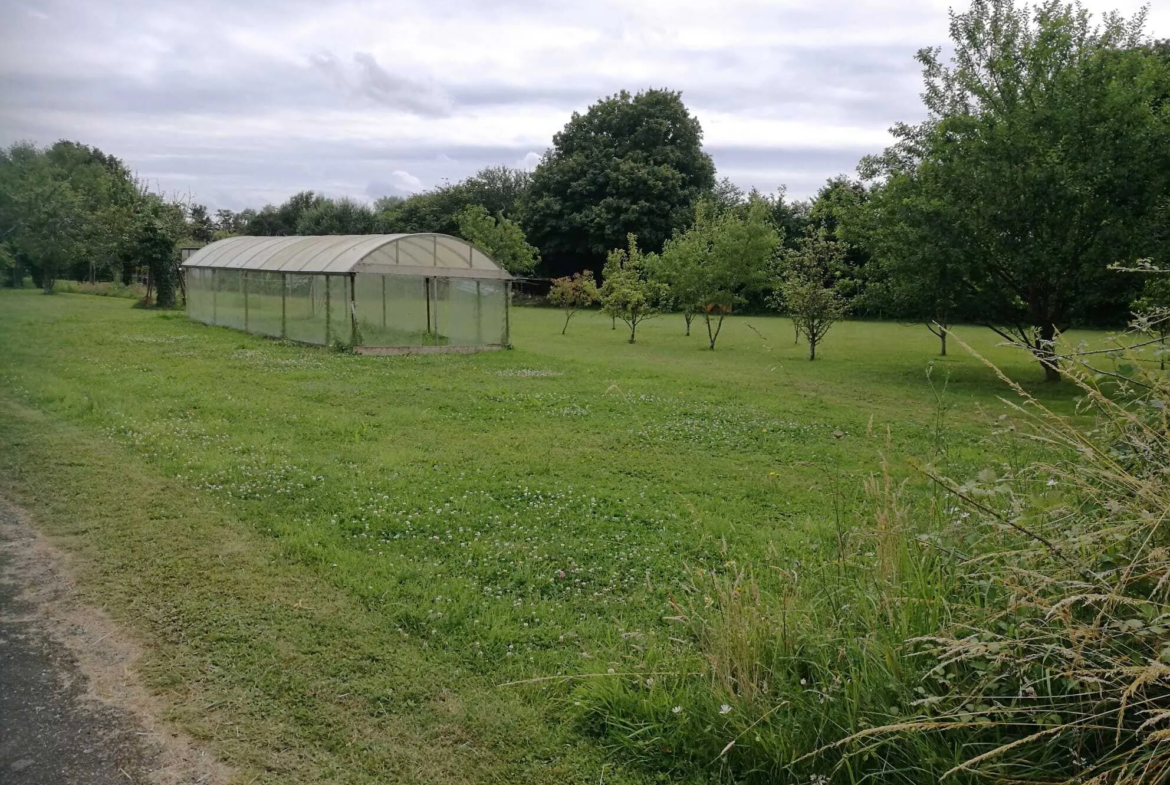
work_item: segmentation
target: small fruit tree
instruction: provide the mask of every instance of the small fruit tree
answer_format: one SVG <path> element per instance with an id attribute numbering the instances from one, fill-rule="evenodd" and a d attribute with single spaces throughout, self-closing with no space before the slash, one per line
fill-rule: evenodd
<path id="1" fill-rule="evenodd" d="M 587 270 L 582 273 L 576 273 L 571 277 L 565 277 L 554 279 L 549 295 L 549 301 L 554 305 L 565 312 L 565 320 L 561 335 L 565 335 L 571 318 L 578 310 L 591 306 L 599 300 L 599 292 L 592 271 Z"/>
<path id="2" fill-rule="evenodd" d="M 604 281 L 599 293 L 603 310 L 612 317 L 622 320 L 630 329 L 629 343 L 635 343 L 637 326 L 642 322 L 659 314 L 668 303 L 669 289 L 666 285 L 649 277 L 648 268 L 654 261 L 653 255 L 649 260 L 638 248 L 636 235 L 631 232 L 628 236 L 628 249 L 614 249 L 609 254 L 603 271 Z"/>

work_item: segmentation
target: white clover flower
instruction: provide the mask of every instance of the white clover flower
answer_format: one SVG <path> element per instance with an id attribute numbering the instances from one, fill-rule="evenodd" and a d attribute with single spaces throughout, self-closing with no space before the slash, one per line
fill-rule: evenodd
<path id="1" fill-rule="evenodd" d="M 720 707 L 720 714 L 727 714 L 731 712 L 732 708 L 729 704 L 722 704 Z"/>
<path id="2" fill-rule="evenodd" d="M 1054 487 L 1058 484 L 1056 479 L 1055 478 L 1051 478 L 1047 481 L 1046 485 L 1049 487 Z"/>
<path id="3" fill-rule="evenodd" d="M 680 714 L 683 710 L 684 709 L 680 706 L 676 706 L 672 708 L 672 712 L 675 714 Z"/>

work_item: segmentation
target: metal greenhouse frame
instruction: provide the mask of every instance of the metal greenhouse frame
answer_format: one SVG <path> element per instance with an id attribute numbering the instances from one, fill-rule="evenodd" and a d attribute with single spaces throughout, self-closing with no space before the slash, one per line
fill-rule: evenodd
<path id="1" fill-rule="evenodd" d="M 506 348 L 510 343 L 510 275 L 479 249 L 461 239 L 439 234 L 385 235 L 268 237 L 233 237 L 210 244 L 184 259 L 188 316 L 199 321 L 310 344 L 329 345 L 339 341 L 367 354 L 462 352 Z"/>

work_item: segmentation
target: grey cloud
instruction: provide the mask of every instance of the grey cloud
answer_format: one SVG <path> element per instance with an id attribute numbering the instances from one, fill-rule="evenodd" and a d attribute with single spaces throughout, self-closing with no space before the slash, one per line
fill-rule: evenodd
<path id="1" fill-rule="evenodd" d="M 379 65 L 375 57 L 369 53 L 357 52 L 352 56 L 359 69 L 359 88 L 361 92 L 376 101 L 392 108 L 409 110 L 424 116 L 436 117 L 449 115 L 451 111 L 450 100 L 441 90 L 426 84 L 394 75 Z"/>

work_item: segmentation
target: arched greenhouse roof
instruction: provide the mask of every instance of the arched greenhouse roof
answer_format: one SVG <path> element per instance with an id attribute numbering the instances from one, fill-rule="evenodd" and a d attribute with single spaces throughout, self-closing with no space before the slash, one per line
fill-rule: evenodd
<path id="1" fill-rule="evenodd" d="M 185 268 L 235 269 L 300 274 L 337 274 L 360 273 L 390 275 L 492 279 L 508 279 L 512 276 L 488 256 L 465 240 L 441 234 L 384 234 L 376 235 L 292 236 L 288 237 L 232 237 L 212 243 L 198 250 L 183 262 Z"/>

